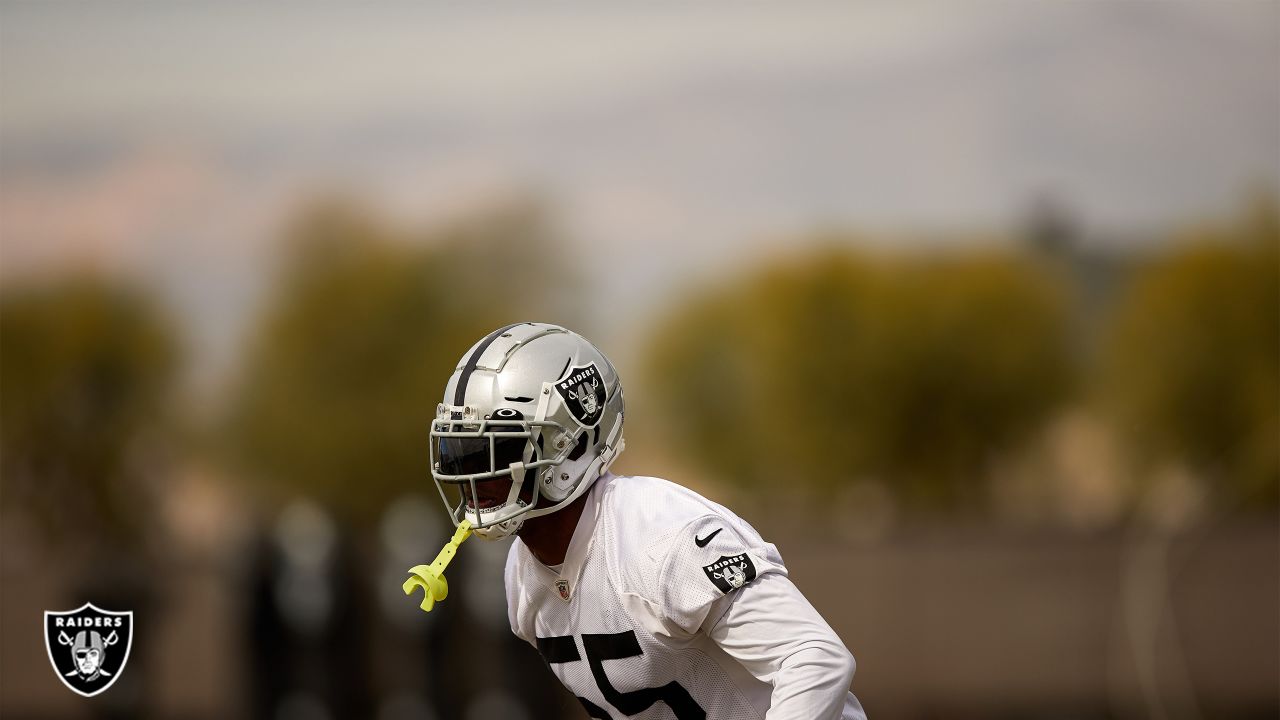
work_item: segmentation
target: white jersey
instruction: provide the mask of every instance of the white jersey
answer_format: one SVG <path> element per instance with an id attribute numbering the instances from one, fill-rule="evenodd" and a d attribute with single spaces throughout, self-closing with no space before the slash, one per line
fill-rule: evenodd
<path id="1" fill-rule="evenodd" d="M 509 552 L 504 576 L 512 632 L 537 648 L 561 682 L 576 695 L 592 718 L 827 720 L 857 720 L 866 717 L 848 688 L 854 663 L 837 636 L 791 583 L 777 549 L 731 511 L 685 488 L 657 478 L 605 475 L 593 485 L 562 565 L 556 571 L 542 564 L 517 537 Z"/>

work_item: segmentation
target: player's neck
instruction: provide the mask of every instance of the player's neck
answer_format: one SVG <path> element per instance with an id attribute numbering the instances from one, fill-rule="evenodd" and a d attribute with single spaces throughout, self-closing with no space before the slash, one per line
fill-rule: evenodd
<path id="1" fill-rule="evenodd" d="M 520 528 L 518 535 L 537 559 L 545 565 L 552 566 L 563 563 L 569 545 L 590 493 L 585 491 L 580 497 L 560 510 L 547 515 L 529 519 Z"/>

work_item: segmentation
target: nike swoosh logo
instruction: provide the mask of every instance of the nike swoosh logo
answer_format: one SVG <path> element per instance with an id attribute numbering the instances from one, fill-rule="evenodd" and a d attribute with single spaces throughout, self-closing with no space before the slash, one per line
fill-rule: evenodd
<path id="1" fill-rule="evenodd" d="M 695 544 L 699 547 L 705 547 L 723 528 L 719 528 L 704 538 L 699 538 L 695 536 Z"/>

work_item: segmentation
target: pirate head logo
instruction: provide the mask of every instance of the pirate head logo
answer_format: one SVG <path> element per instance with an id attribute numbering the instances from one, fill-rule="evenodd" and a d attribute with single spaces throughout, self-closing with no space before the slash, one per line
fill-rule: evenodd
<path id="1" fill-rule="evenodd" d="M 733 556 L 722 556 L 715 562 L 709 565 L 703 566 L 704 571 L 713 584 L 725 594 L 742 587 L 753 580 L 756 576 L 756 571 L 752 559 L 744 553 Z"/>
<path id="2" fill-rule="evenodd" d="M 132 628 L 132 612 L 117 612 L 105 611 L 87 603 L 76 610 L 61 612 L 45 611 L 45 640 L 49 657 L 55 671 L 64 684 L 74 692 L 87 697 L 99 694 L 112 685 L 124 668 L 131 648 Z"/>
<path id="3" fill-rule="evenodd" d="M 573 417 L 584 427 L 593 427 L 600 421 L 607 394 L 597 366 L 593 363 L 583 367 L 572 367 L 566 375 L 555 383 L 555 389 Z"/>

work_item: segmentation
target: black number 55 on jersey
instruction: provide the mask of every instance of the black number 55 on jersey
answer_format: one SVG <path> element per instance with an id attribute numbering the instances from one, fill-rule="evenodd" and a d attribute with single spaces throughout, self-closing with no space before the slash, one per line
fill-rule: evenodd
<path id="1" fill-rule="evenodd" d="M 629 692 L 620 692 L 613 687 L 603 669 L 602 661 L 637 657 L 643 654 L 634 631 L 612 634 L 583 634 L 581 638 L 593 678 L 606 701 L 620 712 L 628 716 L 639 714 L 658 702 L 663 702 L 670 708 L 678 720 L 705 720 L 707 714 L 693 699 L 684 687 L 674 681 L 657 688 L 646 688 Z M 581 661 L 574 636 L 536 638 L 537 648 L 549 664 L 556 664 Z M 610 717 L 604 710 L 585 698 L 578 697 L 590 717 L 605 720 Z"/>

